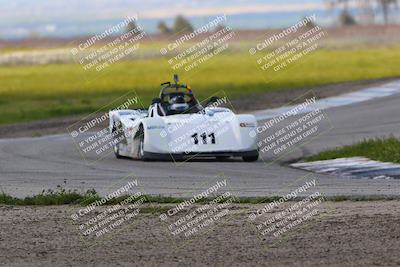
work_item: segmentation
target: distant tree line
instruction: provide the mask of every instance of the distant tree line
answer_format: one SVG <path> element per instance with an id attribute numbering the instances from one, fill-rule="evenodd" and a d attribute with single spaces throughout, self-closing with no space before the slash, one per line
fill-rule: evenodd
<path id="1" fill-rule="evenodd" d="M 381 14 L 384 22 L 387 25 L 390 21 L 390 15 L 392 10 L 398 9 L 398 0 L 325 0 L 327 5 L 329 9 L 340 9 L 339 22 L 343 25 L 352 25 L 357 23 L 356 17 L 351 11 L 350 6 L 353 6 L 357 9 L 360 22 L 369 23 L 374 23 L 376 15 Z"/>
<path id="2" fill-rule="evenodd" d="M 340 10 L 338 20 L 341 25 L 353 25 L 359 22 L 363 22 L 368 24 L 377 22 L 375 20 L 376 15 L 382 14 L 383 22 L 387 25 L 390 21 L 390 15 L 392 11 L 399 8 L 398 4 L 399 0 L 324 0 L 329 10 Z M 165 34 L 174 34 L 188 32 L 193 32 L 194 28 L 188 19 L 181 15 L 178 15 L 175 19 L 172 26 L 170 27 L 163 21 L 159 21 L 157 27 L 160 33 Z M 134 29 L 138 26 L 132 21 L 127 27 L 127 31 Z M 215 31 L 225 27 L 225 26 L 221 24 L 216 27 Z M 352 8 L 350 7 L 356 7 L 353 10 L 357 10 L 357 14 L 352 14 Z"/>
<path id="3" fill-rule="evenodd" d="M 192 25 L 189 21 L 189 20 L 185 18 L 181 15 L 178 15 L 175 19 L 174 23 L 172 27 L 173 28 L 168 27 L 166 23 L 164 21 L 160 21 L 157 26 L 159 31 L 164 34 L 176 33 L 185 32 L 193 32 L 194 30 L 193 26 Z"/>
<path id="4" fill-rule="evenodd" d="M 190 21 L 181 15 L 178 15 L 175 19 L 173 24 L 172 27 L 168 27 L 168 26 L 164 21 L 160 21 L 157 26 L 158 29 L 160 33 L 167 34 L 172 34 L 189 32 L 193 32 L 194 28 Z M 226 27 L 222 24 L 218 24 L 214 30 L 214 31 L 218 31 Z"/>

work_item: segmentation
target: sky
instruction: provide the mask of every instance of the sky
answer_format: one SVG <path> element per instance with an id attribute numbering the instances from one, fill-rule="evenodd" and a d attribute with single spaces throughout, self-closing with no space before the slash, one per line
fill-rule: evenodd
<path id="1" fill-rule="evenodd" d="M 305 15 L 320 12 L 322 20 L 326 19 L 326 0 L 320 0 L 190 0 L 0 0 L 0 38 L 25 37 L 30 34 L 64 36 L 73 35 L 81 35 L 97 33 L 106 27 L 124 19 L 128 16 L 137 15 L 139 19 L 147 27 L 149 32 L 155 31 L 157 22 L 161 19 L 172 22 L 172 18 L 179 14 L 183 15 L 193 20 L 195 25 L 202 18 L 218 15 L 225 14 L 232 18 L 232 23 L 238 28 L 279 27 L 289 25 Z"/>
<path id="2" fill-rule="evenodd" d="M 296 11 L 309 9 L 324 8 L 324 0 L 307 0 L 303 1 L 295 0 L 221 0 L 107 0 L 11 0 L 0 0 L 0 16 L 1 20 L 13 20 L 28 21 L 32 19 L 70 18 L 70 17 L 82 19 L 89 16 L 93 18 L 107 19 L 118 18 L 135 12 L 144 18 L 162 18 L 171 17 L 183 13 L 188 16 L 194 16 L 209 15 L 225 13 L 232 14 L 255 12 L 255 13 L 268 12 Z"/>

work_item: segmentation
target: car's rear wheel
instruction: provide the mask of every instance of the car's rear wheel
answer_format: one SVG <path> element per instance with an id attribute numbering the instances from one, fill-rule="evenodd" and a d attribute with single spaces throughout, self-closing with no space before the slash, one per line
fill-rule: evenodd
<path id="1" fill-rule="evenodd" d="M 116 140 L 118 139 L 118 135 L 116 136 L 115 137 L 117 130 L 118 130 L 116 125 L 114 125 L 112 131 L 112 133 L 114 141 L 115 142 L 113 148 L 114 153 L 117 159 L 118 158 L 122 158 L 122 156 L 120 154 L 120 147 L 119 149 L 120 142 L 117 141 L 116 143 L 115 139 Z"/>
<path id="2" fill-rule="evenodd" d="M 114 148 L 113 148 L 115 156 L 117 157 L 115 158 L 122 158 L 122 157 L 119 152 L 119 144 L 114 145 Z"/>
<path id="3" fill-rule="evenodd" d="M 137 155 L 139 160 L 145 160 L 144 151 L 144 133 L 143 126 L 140 126 L 138 133 L 138 140 L 139 138 L 138 146 L 138 150 L 137 148 L 138 153 Z"/>

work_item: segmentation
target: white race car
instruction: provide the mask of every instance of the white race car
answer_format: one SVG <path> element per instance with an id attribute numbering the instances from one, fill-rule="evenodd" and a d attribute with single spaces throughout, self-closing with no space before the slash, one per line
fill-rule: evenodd
<path id="1" fill-rule="evenodd" d="M 221 98 L 212 97 L 203 106 L 198 102 L 189 86 L 178 84 L 178 75 L 174 76 L 175 83 L 167 82 L 162 84 L 159 98 L 154 98 L 148 110 L 141 109 L 127 110 L 113 110 L 109 112 L 109 124 L 110 132 L 113 138 L 114 150 L 116 157 L 127 157 L 145 160 L 183 160 L 193 158 L 217 158 L 242 157 L 244 161 L 250 162 L 258 160 L 257 137 L 256 131 L 257 123 L 256 118 L 252 115 L 235 115 L 230 109 L 220 106 L 225 103 Z"/>

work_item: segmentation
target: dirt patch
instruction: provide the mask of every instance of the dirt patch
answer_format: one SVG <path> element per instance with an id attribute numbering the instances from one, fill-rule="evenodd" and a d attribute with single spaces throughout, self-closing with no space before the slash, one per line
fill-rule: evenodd
<path id="1" fill-rule="evenodd" d="M 234 211 L 216 225 L 212 230 L 202 234 L 185 243 L 178 239 L 173 242 L 164 230 L 166 226 L 160 220 L 158 214 L 139 214 L 131 225 L 111 232 L 107 238 L 97 243 L 84 243 L 71 222 L 70 216 L 80 207 L 72 206 L 36 206 L 32 207 L 0 206 L 0 259 L 3 265 L 23 266 L 149 266 L 315 266 L 400 266 L 400 256 L 398 249 L 400 242 L 400 201 L 371 201 L 369 202 L 325 202 L 318 206 L 319 213 L 300 226 L 292 229 L 283 236 L 278 243 L 269 241 L 269 237 L 261 238 L 253 226 L 246 220 L 249 214 L 262 207 L 261 205 L 235 205 Z"/>
<path id="2" fill-rule="evenodd" d="M 399 78 L 381 78 L 383 79 L 378 79 L 363 81 L 357 81 L 347 82 L 317 87 L 292 90 L 288 90 L 277 92 L 272 92 L 249 95 L 248 97 L 238 99 L 231 101 L 235 111 L 240 113 L 269 108 L 274 108 L 289 104 L 295 99 L 303 95 L 311 90 L 313 90 L 319 99 L 338 95 L 363 89 L 367 87 L 378 86 L 397 79 Z M 0 138 L 31 137 L 35 137 L 45 135 L 59 134 L 66 133 L 68 127 L 82 119 L 86 115 L 82 115 L 55 119 L 16 124 L 0 125 Z M 107 125 L 108 121 L 101 124 L 97 124 L 93 130 L 97 130 L 104 129 Z"/>

